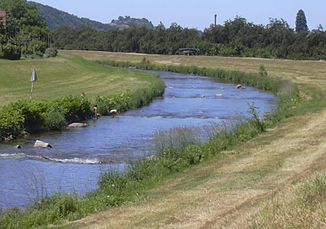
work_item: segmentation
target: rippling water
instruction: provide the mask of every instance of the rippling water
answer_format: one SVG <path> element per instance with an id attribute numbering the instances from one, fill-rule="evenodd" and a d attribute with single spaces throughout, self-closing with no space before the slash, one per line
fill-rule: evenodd
<path id="1" fill-rule="evenodd" d="M 26 139 L 13 142 L 9 145 L 0 144 L 0 208 L 17 207 L 23 207 L 38 198 L 58 192 L 70 192 L 75 191 L 81 195 L 97 189 L 97 181 L 101 173 L 108 170 L 125 171 L 130 163 L 153 154 L 153 138 L 156 132 L 179 127 L 195 128 L 249 117 L 248 108 L 253 103 L 260 111 L 262 116 L 265 112 L 271 112 L 276 104 L 276 98 L 271 94 L 249 87 L 242 90 L 236 89 L 234 85 L 215 82 L 205 77 L 162 72 L 155 72 L 165 80 L 167 87 L 163 98 L 156 100 L 148 106 L 121 114 L 118 118 L 103 117 L 96 121 L 90 121 L 87 128 L 30 136 Z M 51 149 L 36 149 L 32 146 L 37 139 L 50 143 L 54 147 Z M 14 146 L 18 143 L 22 145 L 22 149 L 15 149 Z"/>

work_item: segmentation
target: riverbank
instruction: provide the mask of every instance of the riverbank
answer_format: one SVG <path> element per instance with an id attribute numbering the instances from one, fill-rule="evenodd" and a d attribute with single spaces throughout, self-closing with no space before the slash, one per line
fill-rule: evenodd
<path id="1" fill-rule="evenodd" d="M 296 107 L 292 117 L 288 117 L 277 125 L 249 142 L 240 144 L 231 149 L 222 152 L 223 158 L 217 158 L 187 170 L 169 178 L 160 185 L 145 192 L 137 198 L 136 204 L 132 203 L 100 213 L 92 215 L 74 223 L 65 225 L 69 228 L 115 227 L 126 228 L 156 227 L 175 228 L 212 228 L 216 227 L 243 228 L 255 227 L 266 228 L 305 227 L 323 227 L 325 223 L 325 187 L 325 169 L 326 115 L 325 110 L 326 66 L 325 62 L 315 61 L 297 61 L 242 58 L 168 56 L 146 55 L 146 59 L 159 64 L 163 62 L 175 65 L 193 65 L 214 68 L 235 69 L 251 73 L 256 73 L 262 63 L 271 77 L 281 77 L 295 83 L 299 89 L 301 101 L 301 106 Z M 145 57 L 131 54 L 91 52 L 81 52 L 78 54 L 93 60 L 113 60 L 139 62 Z"/>
<path id="2" fill-rule="evenodd" d="M 33 100 L 47 100 L 60 98 L 70 95 L 79 97 L 83 91 L 86 97 L 93 101 L 98 96 L 109 96 L 123 93 L 129 90 L 133 92 L 145 88 L 151 87 L 153 83 L 157 82 L 158 78 L 151 75 L 139 72 L 132 72 L 124 69 L 114 68 L 97 64 L 93 61 L 88 61 L 78 56 L 70 57 L 59 54 L 57 58 L 26 60 L 16 61 L 0 60 L 0 108 L 11 102 L 23 99 L 30 99 L 32 67 L 36 69 L 38 74 L 38 81 L 34 83 Z"/>
<path id="3" fill-rule="evenodd" d="M 20 136 L 24 132 L 32 133 L 43 131 L 64 129 L 69 123 L 84 121 L 92 117 L 92 106 L 98 105 L 98 112 L 102 115 L 107 115 L 109 109 L 117 109 L 120 113 L 130 109 L 134 109 L 149 103 L 154 97 L 161 96 L 164 90 L 164 84 L 158 77 L 140 72 L 133 72 L 113 67 L 105 66 L 77 57 L 72 57 L 66 58 L 61 56 L 60 58 L 32 60 L 14 61 L 15 62 L 0 60 L 0 96 L 0 105 L 5 105 L 0 111 L 0 141 L 6 139 L 11 139 Z M 29 100 L 30 92 L 30 73 L 32 68 L 36 68 L 38 73 L 38 81 L 34 82 L 33 100 Z"/>
<path id="4" fill-rule="evenodd" d="M 264 126 L 272 123 L 261 123 L 256 120 L 242 125 L 233 133 L 227 132 L 219 132 L 216 137 L 212 141 L 205 145 L 189 145 L 185 148 L 180 148 L 175 151 L 174 149 L 163 152 L 153 161 L 144 161 L 133 169 L 124 177 L 113 174 L 108 174 L 101 182 L 101 189 L 97 192 L 85 199 L 79 201 L 77 197 L 62 196 L 55 197 L 39 206 L 36 206 L 34 213 L 38 212 L 38 208 L 42 209 L 42 213 L 39 220 L 49 223 L 46 219 L 48 214 L 53 215 L 55 221 L 67 217 L 71 219 L 78 218 L 88 212 L 92 212 L 104 209 L 108 206 L 115 206 L 136 199 L 150 188 L 156 186 L 172 176 L 176 176 L 181 171 L 186 171 L 189 166 L 193 166 L 204 162 L 204 164 L 213 159 L 218 158 L 223 161 L 224 157 L 221 152 L 228 149 L 232 149 L 237 145 L 247 141 L 262 131 Z M 286 112 L 281 114 L 287 114 L 279 118 L 274 119 L 278 121 L 289 116 L 293 115 L 293 111 L 297 111 L 299 104 L 296 98 L 297 93 L 285 96 L 289 100 L 281 100 L 280 104 L 284 103 L 285 105 L 282 110 L 291 110 L 291 114 Z M 64 215 L 56 215 L 56 206 L 61 208 L 62 204 L 66 207 L 67 202 L 71 208 L 67 212 L 59 213 Z M 37 223 L 26 215 L 21 219 L 27 223 Z"/>

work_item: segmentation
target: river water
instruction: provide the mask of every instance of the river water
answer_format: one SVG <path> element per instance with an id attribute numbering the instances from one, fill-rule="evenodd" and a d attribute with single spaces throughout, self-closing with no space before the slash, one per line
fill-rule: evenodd
<path id="1" fill-rule="evenodd" d="M 153 154 L 153 138 L 158 131 L 167 131 L 178 127 L 196 128 L 249 118 L 248 108 L 253 104 L 258 108 L 261 116 L 268 112 L 272 112 L 277 102 L 276 98 L 271 94 L 254 88 L 236 89 L 235 85 L 216 82 L 206 77 L 163 72 L 153 72 L 160 75 L 165 81 L 167 86 L 163 98 L 154 100 L 150 105 L 137 110 L 133 110 L 120 115 L 116 118 L 102 117 L 96 121 L 89 121 L 89 126 L 85 128 L 59 132 L 46 133 L 41 135 L 31 135 L 25 139 L 6 144 L 0 144 L 0 209 L 16 207 L 23 208 L 37 199 L 59 192 L 77 192 L 80 196 L 97 189 L 97 182 L 101 173 L 110 170 L 121 172 L 126 171 L 131 163 Z M 35 140 L 40 140 L 51 143 L 53 149 L 37 149 L 33 147 Z M 14 149 L 16 144 L 21 144 L 23 149 Z M 44 157 L 52 159 L 52 161 L 45 160 Z"/>

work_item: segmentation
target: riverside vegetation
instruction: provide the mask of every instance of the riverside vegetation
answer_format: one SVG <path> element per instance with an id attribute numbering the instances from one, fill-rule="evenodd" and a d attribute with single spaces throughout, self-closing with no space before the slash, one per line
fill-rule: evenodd
<path id="1" fill-rule="evenodd" d="M 168 142 L 160 146 L 155 157 L 147 158 L 130 167 L 126 174 L 119 174 L 112 172 L 104 174 L 99 182 L 99 190 L 80 199 L 76 194 L 60 194 L 47 198 L 36 203 L 25 211 L 14 209 L 6 213 L 0 220 L 1 227 L 35 227 L 50 224 L 59 224 L 68 220 L 75 220 L 92 213 L 104 210 L 110 207 L 119 206 L 124 203 L 141 199 L 146 191 L 161 184 L 166 180 L 196 165 L 222 159 L 226 156 L 222 152 L 233 148 L 257 136 L 267 128 L 274 127 L 276 123 L 294 115 L 310 112 L 309 107 L 319 109 L 325 106 L 325 102 L 322 98 L 320 91 L 314 88 L 314 95 L 309 102 L 300 99 L 300 92 L 297 86 L 289 81 L 270 77 L 264 67 L 259 67 L 259 73 L 254 74 L 241 72 L 190 66 L 156 65 L 144 59 L 138 63 L 125 62 L 101 61 L 100 64 L 104 66 L 135 67 L 143 69 L 152 69 L 210 76 L 216 79 L 236 83 L 241 83 L 253 86 L 273 92 L 279 97 L 278 107 L 273 114 L 266 116 L 264 120 L 254 119 L 242 123 L 232 128 L 219 128 L 214 130 L 207 143 L 200 144 L 184 131 L 177 130 L 161 135 L 160 138 L 174 139 L 173 143 L 164 140 L 159 142 Z M 257 111 L 252 107 L 253 118 Z M 106 103 L 106 99 L 98 99 L 102 102 Z"/>
<path id="2" fill-rule="evenodd" d="M 125 70 L 112 67 L 104 66 L 77 58 L 56 58 L 58 59 L 40 60 L 30 60 L 15 62 L 1 61 L 0 80 L 2 85 L 0 89 L 2 99 L 1 102 L 6 105 L 0 109 L 0 141 L 9 137 L 9 136 L 16 137 L 27 131 L 31 133 L 50 130 L 60 130 L 65 128 L 70 122 L 84 121 L 88 119 L 92 116 L 92 105 L 97 104 L 100 115 L 107 115 L 109 109 L 117 109 L 122 112 L 130 109 L 134 109 L 149 103 L 154 97 L 161 96 L 164 90 L 164 83 L 157 77 L 142 73 L 129 72 Z M 20 99 L 27 98 L 30 84 L 29 79 L 27 74 L 30 66 L 37 66 L 40 71 L 40 78 L 36 84 L 34 94 L 35 100 Z M 128 80 L 133 80 L 134 84 L 129 86 L 119 86 Z M 80 92 L 86 92 L 88 97 L 81 97 Z M 60 94 L 69 96 L 60 97 Z"/>

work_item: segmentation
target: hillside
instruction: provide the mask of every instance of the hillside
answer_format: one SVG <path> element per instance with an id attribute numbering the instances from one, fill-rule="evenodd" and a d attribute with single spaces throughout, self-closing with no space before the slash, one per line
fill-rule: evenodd
<path id="1" fill-rule="evenodd" d="M 99 30 L 109 30 L 113 28 L 111 25 L 107 24 L 103 24 L 103 23 L 88 19 L 89 18 L 80 18 L 76 16 L 49 6 L 40 4 L 35 2 L 31 2 L 29 3 L 35 5 L 39 8 L 40 13 L 45 19 L 49 29 L 53 29 L 57 28 L 61 26 L 68 26 L 72 28 L 79 28 L 83 26 L 89 26 Z"/>
<path id="2" fill-rule="evenodd" d="M 31 4 L 36 5 L 40 12 L 40 13 L 44 18 L 47 24 L 49 29 L 53 30 L 61 26 L 67 26 L 73 28 L 79 28 L 85 26 L 91 27 L 100 30 L 124 29 L 131 27 L 139 27 L 154 28 L 153 24 L 145 18 L 141 19 L 132 18 L 128 16 L 124 17 L 120 17 L 116 20 L 112 20 L 112 22 L 107 24 L 96 21 L 86 18 L 81 18 L 77 16 L 68 13 L 49 6 L 34 2 L 28 2 Z"/>

